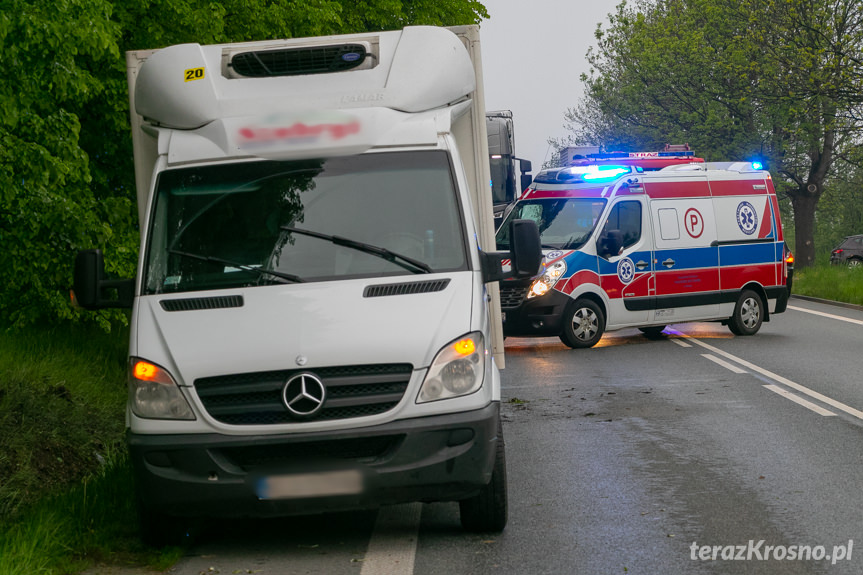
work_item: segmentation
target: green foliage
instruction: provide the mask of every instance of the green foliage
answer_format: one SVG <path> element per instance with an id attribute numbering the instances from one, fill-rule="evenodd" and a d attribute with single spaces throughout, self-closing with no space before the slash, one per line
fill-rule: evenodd
<path id="1" fill-rule="evenodd" d="M 801 0 L 638 0 L 633 4 L 622 3 L 610 19 L 608 29 L 597 29 L 597 47 L 587 55 L 593 70 L 585 76 L 586 98 L 565 116 L 573 133 L 566 141 L 552 142 L 559 147 L 566 144 L 599 145 L 609 149 L 656 149 L 666 143 L 688 143 L 708 160 L 750 159 L 757 156 L 767 161 L 786 213 L 794 219 L 797 261 L 802 267 L 814 262 L 815 211 L 823 193 L 837 188 L 835 161 L 856 151 L 863 126 L 863 96 L 860 87 L 863 77 L 863 5 L 857 0 L 833 0 L 817 3 Z"/>
<path id="2" fill-rule="evenodd" d="M 126 360 L 128 329 L 107 333 L 98 328 L 74 327 L 39 329 L 32 328 L 14 334 L 0 334 L 0 435 L 3 439 L 3 448 L 0 452 L 0 518 L 7 518 L 44 496 L 99 470 L 103 462 L 110 461 L 123 451 Z"/>
<path id="3" fill-rule="evenodd" d="M 75 254 L 80 248 L 103 248 L 108 272 L 124 278 L 134 275 L 139 242 L 124 52 L 129 50 L 154 49 L 187 41 L 207 44 L 344 33 L 397 28 L 415 24 L 444 25 L 473 24 L 488 16 L 478 0 L 46 0 L 0 0 L 0 241 L 0 267 L 5 281 L 0 284 L 0 326 L 21 327 L 44 321 L 88 321 L 106 326 L 126 321 L 122 312 L 84 313 L 71 306 L 69 295 Z"/>
<path id="4" fill-rule="evenodd" d="M 801 270 L 795 270 L 793 289 L 793 294 L 859 305 L 863 305 L 863 270 L 840 265 L 821 264 Z"/>
<path id="5" fill-rule="evenodd" d="M 88 155 L 80 146 L 81 125 L 74 109 L 89 105 L 100 90 L 100 82 L 90 69 L 119 55 L 114 41 L 119 29 L 110 21 L 111 5 L 105 0 L 4 0 L 0 16 L 0 135 L 0 265 L 5 280 L 0 288 L 0 323 L 22 326 L 44 317 L 71 319 L 77 317 L 68 300 L 72 261 L 76 250 L 93 242 L 108 245 L 115 236 L 109 208 L 98 203 L 92 192 Z"/>

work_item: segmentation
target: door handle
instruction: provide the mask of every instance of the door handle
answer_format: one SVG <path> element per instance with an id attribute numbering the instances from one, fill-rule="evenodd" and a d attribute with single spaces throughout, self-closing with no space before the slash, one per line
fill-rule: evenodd
<path id="1" fill-rule="evenodd" d="M 675 265 L 675 261 L 673 259 L 669 258 L 662 262 L 662 263 L 666 268 L 670 268 L 674 266 Z"/>
<path id="2" fill-rule="evenodd" d="M 642 270 L 646 269 L 649 265 L 648 263 L 643 261 L 638 261 L 635 265 L 638 270 Z"/>

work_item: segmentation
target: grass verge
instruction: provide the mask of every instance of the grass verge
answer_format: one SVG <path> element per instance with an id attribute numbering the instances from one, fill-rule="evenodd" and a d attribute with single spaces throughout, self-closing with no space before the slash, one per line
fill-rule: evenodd
<path id="1" fill-rule="evenodd" d="M 863 269 L 824 264 L 797 270 L 794 273 L 793 294 L 858 305 L 863 305 Z"/>
<path id="2" fill-rule="evenodd" d="M 136 563 L 160 566 L 176 556 L 171 550 L 156 552 L 146 548 L 138 541 L 131 472 L 127 459 L 124 434 L 128 329 L 107 333 L 95 327 L 67 326 L 0 333 L 0 471 L 0 572 L 4 575 L 59 574 L 76 573 L 99 560 L 122 564 L 128 556 Z"/>

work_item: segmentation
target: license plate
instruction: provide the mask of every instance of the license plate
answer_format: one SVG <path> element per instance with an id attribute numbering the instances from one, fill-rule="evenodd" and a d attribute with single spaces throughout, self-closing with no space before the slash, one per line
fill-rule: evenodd
<path id="1" fill-rule="evenodd" d="M 295 474 L 264 477 L 257 480 L 257 494 L 260 499 L 287 499 L 328 496 L 351 495 L 362 493 L 364 489 L 363 475 L 357 470 L 340 470 L 327 472 Z"/>

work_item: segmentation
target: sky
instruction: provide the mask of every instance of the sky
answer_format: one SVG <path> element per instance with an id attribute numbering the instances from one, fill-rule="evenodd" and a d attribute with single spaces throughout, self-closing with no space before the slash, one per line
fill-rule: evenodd
<path id="1" fill-rule="evenodd" d="M 602 22 L 604 30 L 608 28 L 608 14 L 613 13 L 620 0 L 481 0 L 491 17 L 481 23 L 481 46 L 486 110 L 512 110 L 514 122 L 516 156 L 532 161 L 535 176 L 543 162 L 551 159 L 554 150 L 547 143 L 548 138 L 562 138 L 569 133 L 564 127 L 566 110 L 577 105 L 583 91 L 580 75 L 589 71 L 586 55 L 589 48 L 596 45 L 594 34 L 597 24 Z"/>

